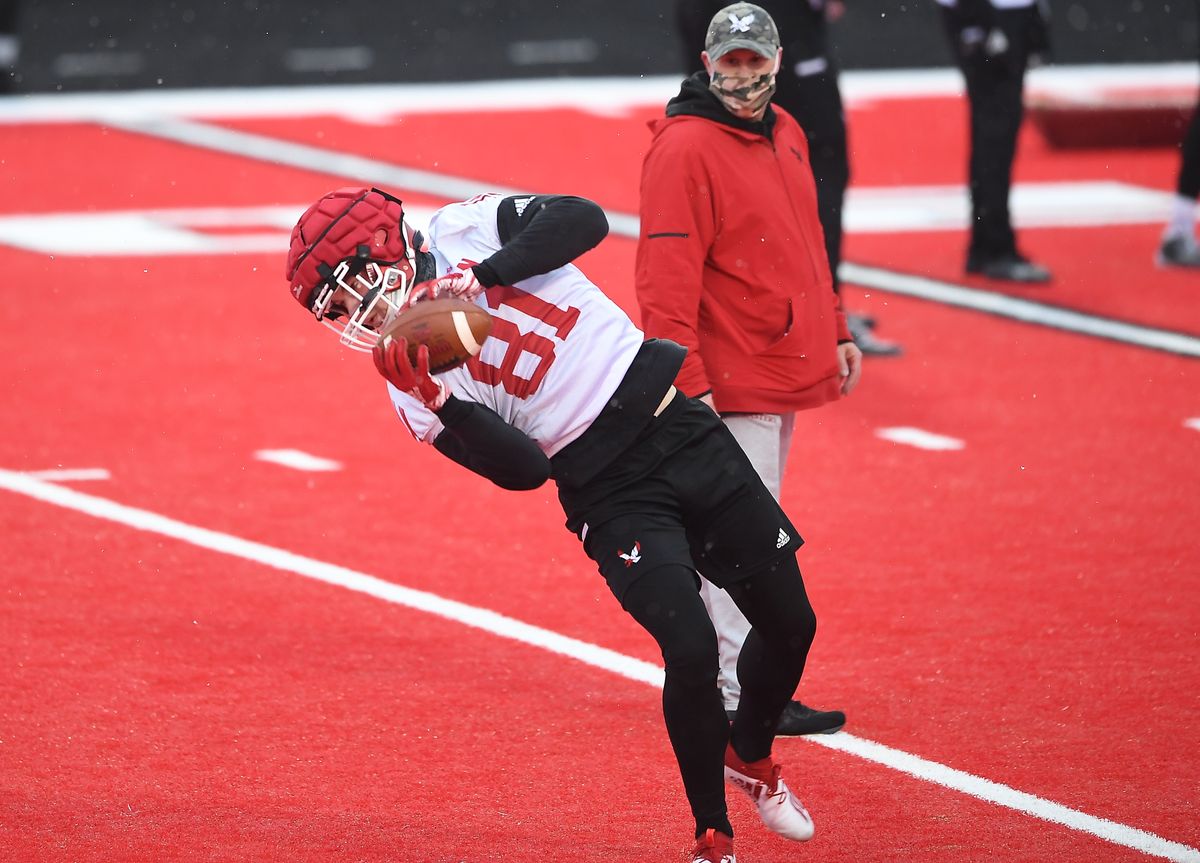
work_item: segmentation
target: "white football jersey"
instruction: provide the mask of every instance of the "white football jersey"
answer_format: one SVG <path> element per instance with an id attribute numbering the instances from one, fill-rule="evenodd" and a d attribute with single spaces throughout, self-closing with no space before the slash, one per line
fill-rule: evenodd
<path id="1" fill-rule="evenodd" d="M 532 439 L 551 457 L 581 435 L 607 404 L 644 341 L 644 335 L 620 308 L 570 263 L 548 273 L 508 286 L 491 287 L 475 301 L 492 315 L 492 329 L 479 355 L 463 366 L 437 375 L 457 398 L 486 406 Z M 441 208 L 432 216 L 427 235 L 441 275 L 482 262 L 502 247 L 496 214 L 504 196 L 487 194 Z M 432 444 L 444 428 L 437 416 L 415 398 L 387 384 L 396 411 L 416 439 Z"/>

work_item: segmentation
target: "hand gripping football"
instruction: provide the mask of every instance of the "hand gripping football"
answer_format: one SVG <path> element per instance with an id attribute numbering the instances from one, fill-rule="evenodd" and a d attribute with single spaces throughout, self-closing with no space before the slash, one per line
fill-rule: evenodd
<path id="1" fill-rule="evenodd" d="M 381 336 L 407 339 L 409 360 L 415 367 L 417 362 L 417 350 L 420 345 L 429 346 L 430 372 L 434 374 L 451 370 L 478 354 L 491 329 L 491 319 L 485 309 L 471 302 L 458 298 L 447 297 L 417 302 L 384 327 Z"/>

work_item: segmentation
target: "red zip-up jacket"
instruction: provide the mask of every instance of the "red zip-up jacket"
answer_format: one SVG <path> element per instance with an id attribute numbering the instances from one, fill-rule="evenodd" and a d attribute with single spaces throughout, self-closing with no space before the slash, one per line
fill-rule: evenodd
<path id="1" fill-rule="evenodd" d="M 650 122 L 654 137 L 643 164 L 640 206 L 640 234 L 636 262 L 636 289 L 646 335 L 670 339 L 689 349 L 675 384 L 692 397 L 711 391 L 718 412 L 783 413 L 815 407 L 841 397 L 837 343 L 851 340 L 829 273 L 806 137 L 794 119 L 776 106 L 770 107 L 762 124 L 743 121 L 728 113 L 707 88 L 707 77 L 699 72 L 684 82 L 681 94 L 668 104 L 667 117 Z"/>

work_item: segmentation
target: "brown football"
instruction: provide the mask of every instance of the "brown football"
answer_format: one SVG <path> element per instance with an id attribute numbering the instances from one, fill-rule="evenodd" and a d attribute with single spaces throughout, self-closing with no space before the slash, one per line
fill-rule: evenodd
<path id="1" fill-rule="evenodd" d="M 478 354 L 491 329 L 491 319 L 486 310 L 472 302 L 452 297 L 446 297 L 417 302 L 385 327 L 382 336 L 407 339 L 409 360 L 416 366 L 418 345 L 428 345 L 430 357 L 430 372 L 435 373 L 445 372 L 457 367 Z"/>

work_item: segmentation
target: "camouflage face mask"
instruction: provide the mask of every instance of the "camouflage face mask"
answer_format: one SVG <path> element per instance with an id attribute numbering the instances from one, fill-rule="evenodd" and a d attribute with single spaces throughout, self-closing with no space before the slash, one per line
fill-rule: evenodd
<path id="1" fill-rule="evenodd" d="M 727 76 L 715 71 L 711 75 L 709 88 L 728 110 L 736 116 L 746 118 L 755 116 L 770 100 L 776 89 L 776 76 L 773 72 L 755 76 Z"/>

